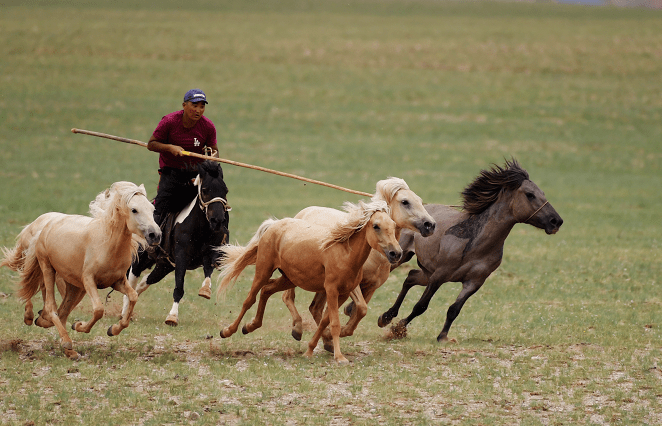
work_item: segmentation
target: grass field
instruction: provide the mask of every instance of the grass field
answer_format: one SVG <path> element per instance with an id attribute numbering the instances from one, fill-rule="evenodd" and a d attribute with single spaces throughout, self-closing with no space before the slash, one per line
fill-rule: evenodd
<path id="1" fill-rule="evenodd" d="M 147 141 L 161 116 L 180 108 L 182 95 L 193 86 L 205 89 L 210 103 L 205 114 L 216 123 L 221 157 L 300 175 L 371 193 L 377 181 L 392 175 L 403 178 L 427 203 L 459 204 L 461 190 L 483 169 L 512 157 L 518 159 L 566 222 L 554 237 L 526 225 L 517 225 L 507 241 L 502 265 L 466 305 L 449 333 L 457 342 L 440 345 L 435 339 L 461 284 L 445 283 L 425 314 L 411 323 L 407 339 L 387 341 L 375 321 L 394 301 L 409 266 L 396 270 L 376 295 L 355 335 L 340 342 L 351 364 L 340 368 L 320 346 L 311 361 L 302 356 L 313 329 L 309 316 L 303 343 L 289 337 L 289 314 L 277 296 L 270 302 L 262 330 L 221 340 L 218 331 L 234 319 L 252 278 L 247 272 L 225 299 L 207 301 L 196 296 L 202 273 L 189 272 L 177 329 L 163 323 L 172 302 L 172 275 L 141 296 L 132 325 L 115 338 L 106 337 L 106 328 L 115 321 L 122 300 L 113 293 L 106 304 L 107 314 L 89 335 L 71 333 L 82 359 L 73 363 L 62 354 L 56 330 L 23 326 L 23 307 L 14 296 L 16 274 L 3 268 L 0 277 L 0 425 L 93 424 L 436 424 L 473 425 L 662 424 L 662 293 L 660 289 L 662 217 L 662 15 L 659 11 L 526 3 L 426 1 L 162 1 L 43 1 L 2 3 L 0 17 L 0 246 L 11 246 L 22 227 L 46 211 L 84 214 L 95 195 L 119 179 L 145 184 L 151 197 L 156 191 L 158 157 L 138 147 L 69 132 L 74 127 Z M 336 207 L 359 196 L 247 169 L 224 165 L 231 206 L 231 240 L 245 244 L 264 218 L 292 216 L 308 205 Z M 400 311 L 407 316 L 423 289 L 414 288 Z M 92 312 L 87 297 L 70 318 L 88 318 Z M 306 314 L 310 295 L 298 292 L 297 307 Z"/>

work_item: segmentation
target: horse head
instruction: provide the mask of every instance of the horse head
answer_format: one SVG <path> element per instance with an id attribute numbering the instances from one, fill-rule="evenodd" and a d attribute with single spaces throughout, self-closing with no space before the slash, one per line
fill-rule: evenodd
<path id="1" fill-rule="evenodd" d="M 383 211 L 375 211 L 366 225 L 367 233 L 366 238 L 369 245 L 374 249 L 384 254 L 389 262 L 393 264 L 398 262 L 402 256 L 402 250 L 395 235 L 396 223 L 391 218 L 389 214 Z"/>
<path id="2" fill-rule="evenodd" d="M 514 212 L 516 212 L 518 222 L 526 223 L 544 230 L 548 234 L 555 234 L 563 223 L 563 220 L 546 198 L 544 192 L 533 182 L 526 179 L 514 193 L 511 205 Z"/>
<path id="3" fill-rule="evenodd" d="M 149 245 L 156 245 L 160 243 L 161 239 L 161 231 L 158 225 L 153 219 L 154 205 L 148 200 L 144 186 L 141 184 L 129 199 L 126 205 L 128 214 L 127 221 L 127 226 L 132 233 L 144 237 L 146 241 Z"/>
<path id="4" fill-rule="evenodd" d="M 436 226 L 436 222 L 426 210 L 420 197 L 411 190 L 403 179 L 391 177 L 385 180 L 381 180 L 377 183 L 375 195 L 372 198 L 373 201 L 384 200 L 389 206 L 391 210 L 391 218 L 394 220 L 398 227 L 420 233 L 424 238 L 433 234 Z"/>
<path id="5" fill-rule="evenodd" d="M 222 230 L 227 233 L 229 224 L 229 212 L 231 209 L 227 201 L 228 189 L 223 179 L 223 172 L 219 163 L 208 161 L 198 164 L 198 176 L 194 184 L 198 187 L 198 194 L 200 207 L 204 212 L 212 231 L 217 231 Z"/>

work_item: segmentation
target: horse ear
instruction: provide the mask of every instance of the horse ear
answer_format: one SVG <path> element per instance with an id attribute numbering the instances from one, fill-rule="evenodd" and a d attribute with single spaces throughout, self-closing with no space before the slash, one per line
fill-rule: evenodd
<path id="1" fill-rule="evenodd" d="M 194 185 L 197 186 L 199 186 L 201 183 L 201 179 L 199 174 L 198 174 L 195 179 L 194 181 Z"/>

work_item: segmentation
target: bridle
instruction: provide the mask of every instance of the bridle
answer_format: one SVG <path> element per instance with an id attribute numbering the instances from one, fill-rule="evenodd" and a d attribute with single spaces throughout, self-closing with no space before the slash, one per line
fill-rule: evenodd
<path id="1" fill-rule="evenodd" d="M 207 214 L 209 205 L 218 202 L 222 203 L 225 212 L 228 212 L 232 210 L 227 201 L 227 200 L 221 197 L 215 197 L 208 201 L 204 201 L 201 194 L 201 189 L 202 183 L 199 174 L 195 179 L 194 183 L 198 188 L 198 197 L 200 205 L 200 209 L 206 214 L 204 216 L 208 218 Z"/>
<path id="2" fill-rule="evenodd" d="M 532 214 L 522 223 L 524 223 L 528 222 L 531 219 L 543 208 L 548 204 L 548 200 L 547 200 Z"/>

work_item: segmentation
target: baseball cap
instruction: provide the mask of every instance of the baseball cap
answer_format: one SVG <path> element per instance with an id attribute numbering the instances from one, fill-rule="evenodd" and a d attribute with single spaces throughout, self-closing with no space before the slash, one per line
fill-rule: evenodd
<path id="1" fill-rule="evenodd" d="M 206 104 L 208 103 L 206 99 L 206 95 L 205 94 L 202 90 L 198 89 L 190 89 L 184 96 L 184 102 L 203 102 Z"/>

